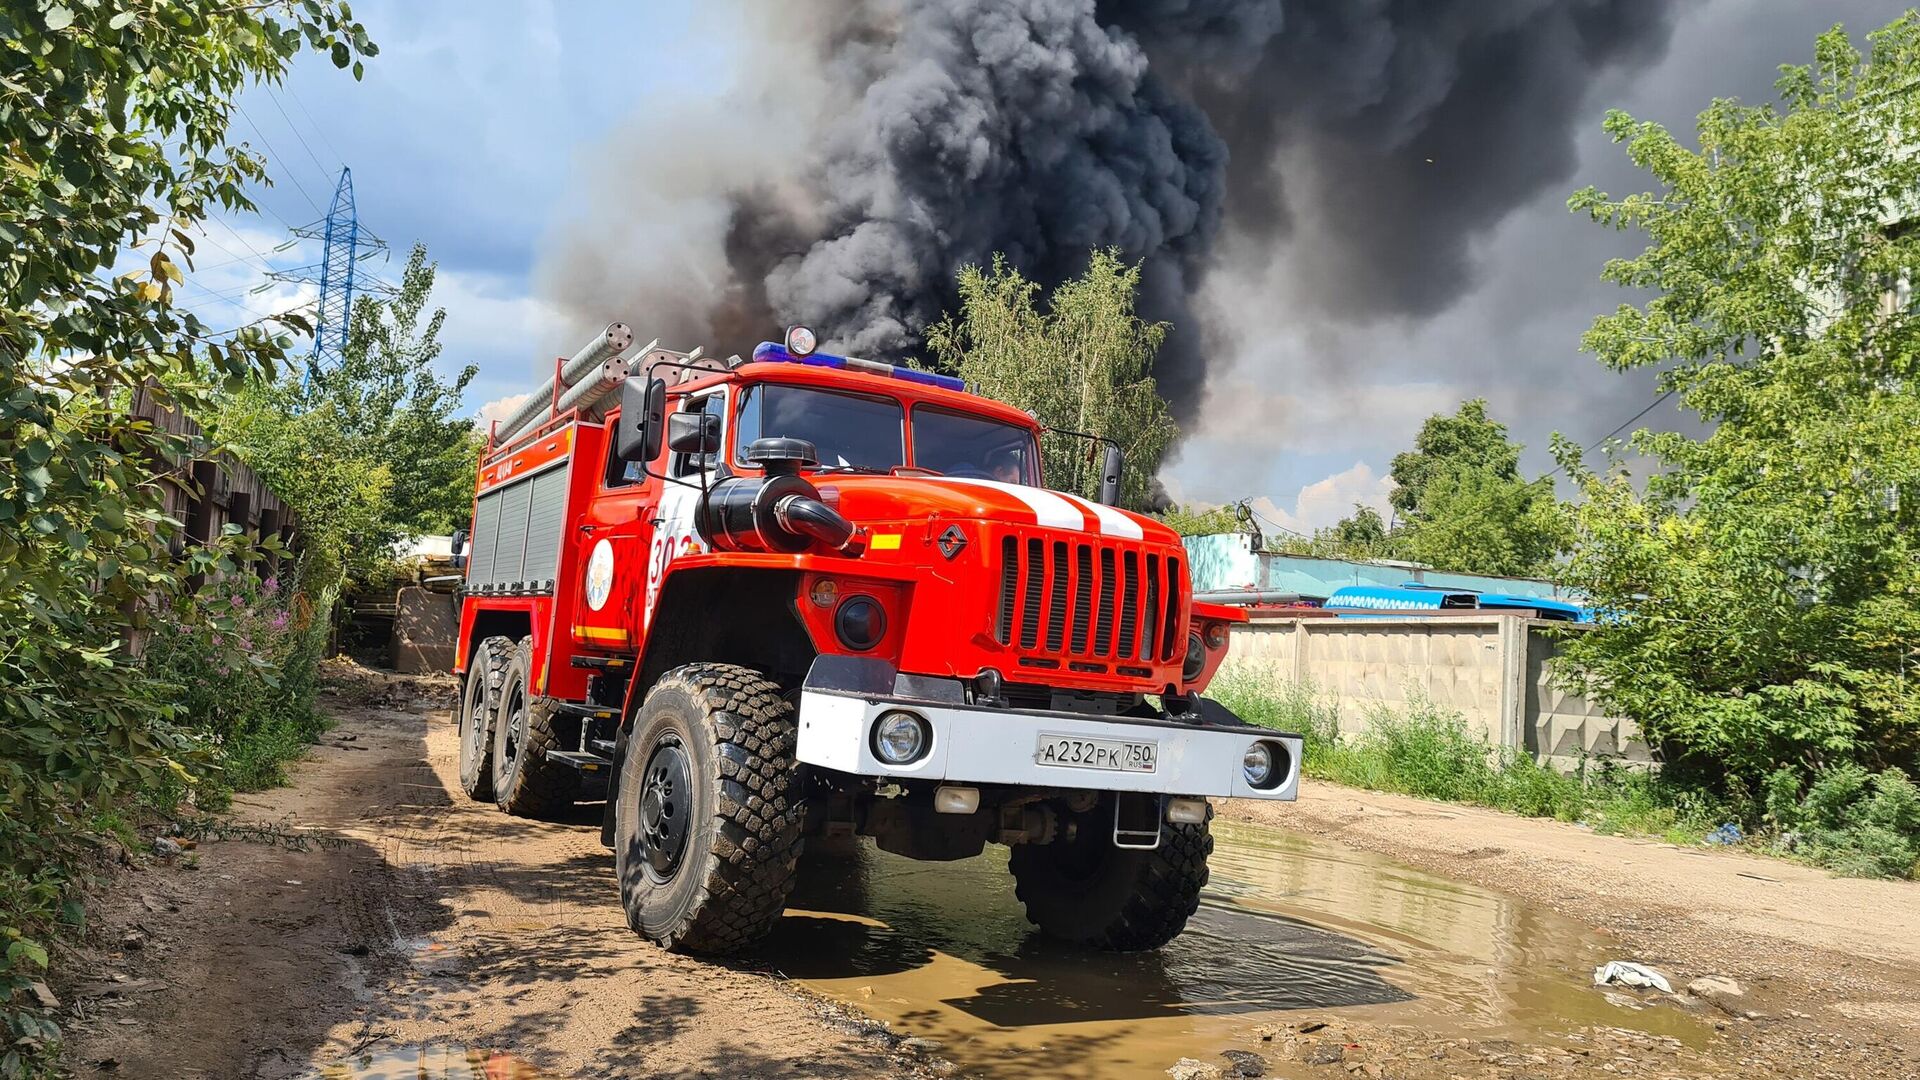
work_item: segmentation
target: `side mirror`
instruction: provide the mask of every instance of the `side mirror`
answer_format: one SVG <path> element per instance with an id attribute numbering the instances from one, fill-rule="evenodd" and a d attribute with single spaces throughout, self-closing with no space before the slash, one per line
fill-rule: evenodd
<path id="1" fill-rule="evenodd" d="M 1105 444 L 1098 493 L 1098 502 L 1107 505 L 1118 505 L 1124 462 L 1123 453 L 1117 445 L 1110 442 Z"/>
<path id="2" fill-rule="evenodd" d="M 456 569 L 464 569 L 467 563 L 467 559 L 464 553 L 470 536 L 469 532 L 466 528 L 455 529 L 451 537 L 450 550 L 451 562 Z"/>
<path id="3" fill-rule="evenodd" d="M 721 418 L 713 413 L 680 411 L 668 416 L 666 422 L 666 445 L 671 452 L 699 455 L 709 455 L 719 451 L 721 440 Z"/>
<path id="4" fill-rule="evenodd" d="M 629 377 L 622 385 L 620 393 L 621 414 L 615 433 L 615 453 L 620 460 L 630 462 L 649 462 L 659 455 L 665 433 L 666 383 L 660 379 L 643 380 Z"/>

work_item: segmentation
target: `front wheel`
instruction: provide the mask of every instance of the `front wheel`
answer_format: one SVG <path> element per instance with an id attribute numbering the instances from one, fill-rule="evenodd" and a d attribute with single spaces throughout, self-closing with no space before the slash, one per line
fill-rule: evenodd
<path id="1" fill-rule="evenodd" d="M 1162 824 L 1159 846 L 1152 850 L 1117 848 L 1112 841 L 1112 795 L 1087 813 L 1067 816 L 1056 840 L 1045 845 L 1016 845 L 1008 863 L 1028 920 L 1050 936 L 1111 951 L 1138 951 L 1158 948 L 1178 935 L 1197 908 L 1200 891 L 1208 880 L 1207 860 L 1213 846 L 1208 824 L 1186 825 Z"/>
<path id="2" fill-rule="evenodd" d="M 740 952 L 761 940 L 778 920 L 793 886 L 805 811 L 795 750 L 795 711 L 776 685 L 750 669 L 724 664 L 694 664 L 669 671 L 652 687 L 640 709 L 623 753 L 615 807 L 614 848 L 621 899 L 632 929 L 664 947 L 684 952 L 718 955 Z"/>

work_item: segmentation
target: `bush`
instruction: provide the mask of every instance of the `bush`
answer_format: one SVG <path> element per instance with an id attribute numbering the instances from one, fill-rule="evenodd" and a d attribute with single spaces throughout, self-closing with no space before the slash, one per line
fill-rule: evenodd
<path id="1" fill-rule="evenodd" d="M 298 756 L 323 730 L 323 721 L 313 704 L 316 674 L 327 644 L 328 620 L 338 587 L 323 587 L 315 599 L 271 576 L 262 581 L 242 573 L 215 581 L 165 615 L 146 658 L 146 670 L 156 685 L 177 707 L 180 726 L 203 748 L 209 762 L 206 787 L 195 799 L 202 805 L 223 803 L 225 792 L 263 788 L 283 781 L 282 764 Z"/>
<path id="2" fill-rule="evenodd" d="M 1584 762 L 1574 775 L 1537 763 L 1529 753 L 1492 746 L 1459 716 L 1416 697 L 1404 713 L 1378 705 L 1368 712 L 1366 727 L 1350 738 L 1341 735 L 1336 708 L 1308 687 L 1242 667 L 1225 670 L 1211 687 L 1212 695 L 1249 723 L 1304 735 L 1304 774 L 1336 783 L 1439 800 L 1479 804 L 1521 815 L 1587 823 L 1597 832 L 1657 835 L 1675 843 L 1696 843 L 1726 823 L 1738 823 L 1748 835 L 1772 839 L 1775 847 L 1852 877 L 1916 877 L 1920 869 L 1920 787 L 1897 768 L 1875 773 L 1851 763 L 1830 767 L 1803 785 L 1801 771 L 1786 766 L 1764 777 L 1757 800 L 1736 782 L 1720 793 L 1697 782 L 1602 760 Z"/>
<path id="3" fill-rule="evenodd" d="M 1845 763 L 1820 772 L 1800 793 L 1798 777 L 1790 770 L 1780 770 L 1768 779 L 1768 813 L 1777 832 L 1778 844 L 1849 877 L 1915 877 L 1920 871 L 1920 789 L 1899 769 L 1887 769 L 1875 775 L 1857 764 Z"/>

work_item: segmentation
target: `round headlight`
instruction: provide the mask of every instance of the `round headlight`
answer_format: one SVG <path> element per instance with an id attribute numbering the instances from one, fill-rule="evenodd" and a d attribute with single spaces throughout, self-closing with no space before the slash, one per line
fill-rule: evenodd
<path id="1" fill-rule="evenodd" d="M 887 764 L 898 766 L 910 764 L 924 757 L 930 746 L 931 734 L 926 721 L 918 715 L 903 711 L 891 711 L 883 714 L 875 723 L 872 734 L 872 743 L 875 756 Z"/>
<path id="2" fill-rule="evenodd" d="M 1243 756 L 1243 773 L 1248 784 L 1255 788 L 1263 788 L 1268 786 L 1273 776 L 1274 757 L 1270 746 L 1264 742 L 1254 742 L 1248 746 Z"/>
<path id="3" fill-rule="evenodd" d="M 1226 645 L 1228 636 L 1228 624 L 1224 622 L 1212 622 L 1206 626 L 1206 643 L 1209 648 L 1218 650 Z"/>
<path id="4" fill-rule="evenodd" d="M 1182 672 L 1184 681 L 1191 682 L 1199 677 L 1205 666 L 1205 653 L 1203 641 L 1198 633 L 1190 633 Z"/>
<path id="5" fill-rule="evenodd" d="M 883 608 L 874 598 L 866 596 L 853 596 L 842 602 L 835 615 L 835 630 L 840 643 L 853 651 L 866 651 L 877 645 L 885 634 L 885 617 Z"/>

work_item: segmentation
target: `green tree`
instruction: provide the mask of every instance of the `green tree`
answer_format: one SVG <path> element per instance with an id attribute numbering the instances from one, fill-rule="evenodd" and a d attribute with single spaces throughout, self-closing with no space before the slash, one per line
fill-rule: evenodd
<path id="1" fill-rule="evenodd" d="M 1653 296 L 1595 319 L 1583 345 L 1615 370 L 1662 365 L 1661 384 L 1710 429 L 1704 437 L 1640 430 L 1630 447 L 1658 464 L 1642 487 L 1620 470 L 1591 471 L 1569 445 L 1559 449 L 1586 496 L 1576 514 L 1580 541 L 1567 576 L 1605 612 L 1599 631 L 1572 639 L 1568 654 L 1582 682 L 1632 717 L 1675 763 L 1755 782 L 1780 763 L 1808 773 L 1840 760 L 1913 769 L 1920 744 L 1920 456 L 1920 328 L 1907 293 L 1920 258 L 1919 205 L 1920 23 L 1912 12 L 1873 34 L 1865 61 L 1838 26 L 1818 40 L 1813 64 L 1782 68 L 1779 106 L 1717 100 L 1698 116 L 1694 149 L 1660 126 L 1612 112 L 1605 128 L 1654 179 L 1654 190 L 1617 199 L 1588 187 L 1569 206 L 1611 227 L 1641 231 L 1649 243 L 1639 255 L 1607 264 L 1605 278 Z"/>
<path id="2" fill-rule="evenodd" d="M 415 245 L 393 299 L 364 297 L 356 304 L 340 363 L 250 386 L 225 397 L 214 428 L 306 521 L 310 571 L 329 580 L 367 581 L 387 569 L 393 544 L 406 535 L 447 533 L 466 520 L 471 506 L 479 447 L 471 421 L 458 416 L 462 393 L 478 370 L 469 364 L 449 382 L 434 371 L 446 312 L 437 308 L 426 315 L 436 270 L 422 245 Z"/>
<path id="3" fill-rule="evenodd" d="M 1400 515 L 1399 527 L 1392 533 L 1392 546 L 1400 556 L 1453 571 L 1499 575 L 1537 575 L 1546 573 L 1567 540 L 1567 527 L 1550 478 L 1523 479 L 1518 466 L 1522 447 L 1508 439 L 1506 427 L 1488 416 L 1484 398 L 1465 401 L 1454 414 L 1434 414 L 1423 423 L 1412 450 L 1394 456 L 1390 472 L 1397 485 L 1388 498 Z"/>
<path id="4" fill-rule="evenodd" d="M 1435 413 L 1423 422 L 1412 449 L 1398 454 L 1391 460 L 1390 473 L 1396 486 L 1389 496 L 1390 505 L 1402 516 L 1418 515 L 1429 484 L 1439 475 L 1464 468 L 1481 471 L 1501 479 L 1519 479 L 1518 465 L 1521 448 L 1508 439 L 1506 426 L 1489 418 L 1484 397 L 1464 401 L 1453 415 Z"/>
<path id="5" fill-rule="evenodd" d="M 1158 516 L 1162 522 L 1182 536 L 1198 536 L 1241 532 L 1244 528 L 1232 505 L 1208 507 L 1192 504 L 1184 505 L 1174 504 L 1159 512 Z"/>
<path id="6" fill-rule="evenodd" d="M 1311 537 L 1294 534 L 1268 538 L 1268 550 L 1286 554 L 1362 561 L 1374 559 L 1396 559 L 1406 557 L 1400 546 L 1401 533 L 1392 529 L 1375 508 L 1362 504 L 1354 504 L 1353 513 L 1330 526 L 1316 529 Z"/>
<path id="7" fill-rule="evenodd" d="M 376 51 L 342 4 L 176 0 L 165 5 L 44 0 L 4 0 L 0 10 L 0 423 L 0 722 L 0 968 L 0 1075 L 19 1074 L 58 1031 L 20 1000 L 25 981 L 48 955 L 34 939 L 62 894 L 63 866 L 78 833 L 121 801 L 179 777 L 181 747 L 169 700 L 154 691 L 122 647 L 138 622 L 180 590 L 184 574 L 216 557 L 210 551 L 180 563 L 165 558 L 179 525 L 163 515 L 155 473 L 175 467 L 187 447 L 126 413 L 130 388 L 151 383 L 174 405 L 192 408 L 215 380 L 238 384 L 280 362 L 292 338 L 268 324 L 216 330 L 174 304 L 174 291 L 193 271 L 193 234 L 213 209 L 248 210 L 247 185 L 267 179 L 263 160 L 226 142 L 233 98 L 249 82 L 279 80 L 293 56 L 307 46 L 326 51 L 343 68 Z M 115 271 L 130 248 L 140 267 Z"/>
<path id="8" fill-rule="evenodd" d="M 1115 249 L 1093 252 L 1086 273 L 1055 288 L 1042 308 L 1039 287 L 997 255 L 990 267 L 964 266 L 958 276 L 960 310 L 927 329 L 926 344 L 937 366 L 979 387 L 987 395 L 1032 412 L 1046 426 L 1115 439 L 1128 458 L 1120 502 L 1131 509 L 1148 510 L 1161 500 L 1156 476 L 1177 430 L 1150 374 L 1169 325 L 1142 321 L 1135 312 L 1141 267 L 1126 264 Z M 1045 480 L 1048 486 L 1090 497 L 1098 492 L 1099 454 L 1084 440 L 1049 436 L 1043 446 Z"/>
<path id="9" fill-rule="evenodd" d="M 464 391 L 479 370 L 468 363 L 449 381 L 433 369 L 443 347 L 437 339 L 446 319 L 445 309 L 435 307 L 422 325 L 438 266 L 428 262 L 425 245 L 416 244 L 402 273 L 399 291 L 391 300 L 364 296 L 356 304 L 341 365 L 315 373 L 305 396 L 316 404 L 329 404 L 338 410 L 343 431 L 374 461 L 406 464 L 392 473 L 388 499 L 390 520 L 402 531 L 415 534 L 445 534 L 466 523 L 471 508 L 481 439 L 470 420 L 459 415 Z"/>
<path id="10" fill-rule="evenodd" d="M 1393 537 L 1398 556 L 1447 570 L 1503 576 L 1538 576 L 1551 572 L 1552 561 L 1568 541 L 1569 530 L 1564 509 L 1554 497 L 1550 478 L 1527 482 L 1473 467 L 1456 467 L 1435 472 L 1428 481 L 1419 513 Z"/>

